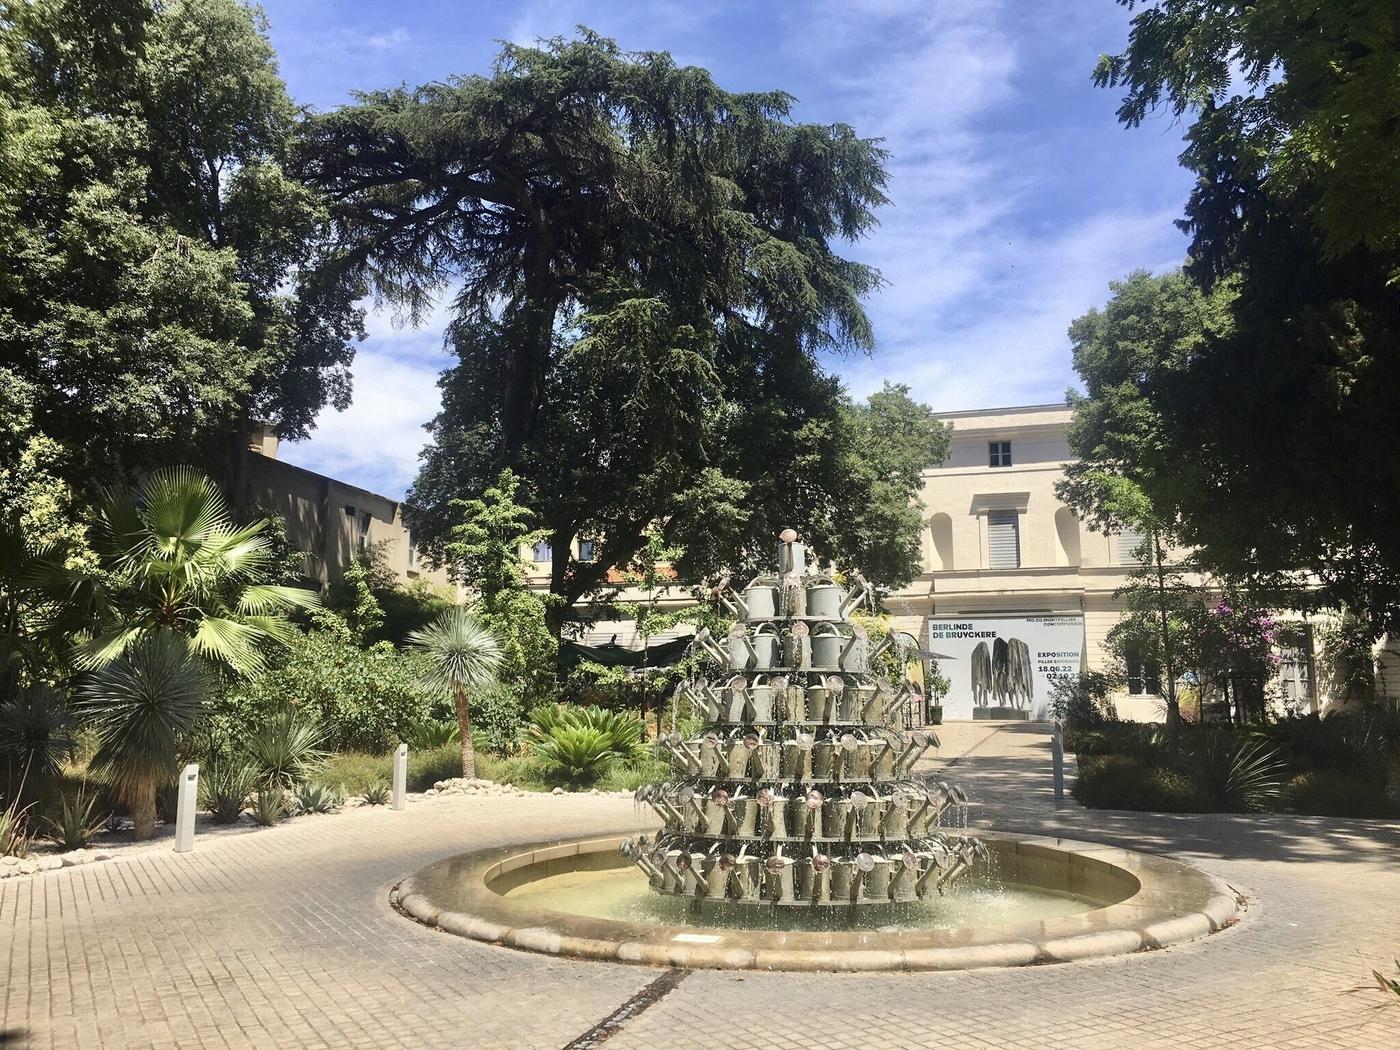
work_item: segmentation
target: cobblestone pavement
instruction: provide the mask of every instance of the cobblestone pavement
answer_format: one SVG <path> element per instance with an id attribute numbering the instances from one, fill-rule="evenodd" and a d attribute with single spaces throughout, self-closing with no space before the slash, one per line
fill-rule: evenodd
<path id="1" fill-rule="evenodd" d="M 944 756 L 927 768 L 965 784 L 982 804 L 972 810 L 974 823 L 1112 842 L 1182 857 L 1225 878 L 1250 899 L 1249 916 L 1239 926 L 1197 944 L 1120 959 L 1024 969 L 954 973 L 837 975 L 692 972 L 660 999 L 620 1012 L 614 1025 L 595 1029 L 661 975 L 646 968 L 566 961 L 487 946 L 420 927 L 390 910 L 387 891 L 399 878 L 436 858 L 478 845 L 625 830 L 645 823 L 628 800 L 598 796 L 423 799 L 399 814 L 379 808 L 298 820 L 271 830 L 202 843 L 193 855 L 157 850 L 0 884 L 0 1045 L 47 1047 L 567 1047 L 649 1048 L 1028 1047 L 1400 1047 L 1400 1007 L 1381 1008 L 1377 991 L 1351 992 L 1400 950 L 1400 826 L 1378 822 L 1272 817 L 1164 817 L 1086 811 L 1050 797 L 1048 738 L 1042 727 L 1021 725 L 945 732 Z"/>

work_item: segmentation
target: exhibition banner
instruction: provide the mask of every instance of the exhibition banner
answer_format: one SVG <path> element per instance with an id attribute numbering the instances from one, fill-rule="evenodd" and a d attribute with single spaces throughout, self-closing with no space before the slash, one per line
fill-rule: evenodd
<path id="1" fill-rule="evenodd" d="M 1025 617 L 931 617 L 927 622 L 927 649 L 949 657 L 938 661 L 941 672 L 952 683 L 943 703 L 943 720 L 998 719 L 1048 719 L 1051 685 L 1055 680 L 1075 677 L 1080 673 L 1084 648 L 1083 616 L 1029 616 Z"/>

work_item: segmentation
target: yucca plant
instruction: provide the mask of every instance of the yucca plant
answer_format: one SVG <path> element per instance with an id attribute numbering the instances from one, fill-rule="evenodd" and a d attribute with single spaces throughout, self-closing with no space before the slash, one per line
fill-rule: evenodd
<path id="1" fill-rule="evenodd" d="M 254 787 L 254 773 L 247 763 L 227 756 L 217 755 L 210 758 L 200 771 L 199 786 L 202 808 L 208 810 L 216 823 L 226 824 L 236 822 L 246 808 Z"/>
<path id="2" fill-rule="evenodd" d="M 96 735 L 98 745 L 90 767 L 104 776 L 115 794 L 130 809 L 136 839 L 149 838 L 156 820 L 156 789 L 178 773 L 181 743 L 202 719 L 211 682 L 201 666 L 192 658 L 182 637 L 161 629 L 139 637 L 121 656 L 94 672 L 81 689 L 77 709 Z"/>
<path id="3" fill-rule="evenodd" d="M 17 798 L 0 812 L 0 857 L 12 857 L 23 858 L 27 856 L 32 839 L 32 835 L 29 828 L 29 816 L 32 806 L 20 806 Z"/>
<path id="4" fill-rule="evenodd" d="M 316 783 L 309 782 L 298 785 L 293 791 L 293 803 L 298 814 L 321 814 L 333 812 L 343 805 L 344 799 L 329 787 Z"/>
<path id="5" fill-rule="evenodd" d="M 429 658 L 429 669 L 422 681 L 425 688 L 448 688 L 453 697 L 462 755 L 462 775 L 467 778 L 476 778 L 475 755 L 472 740 L 468 691 L 483 688 L 493 683 L 502 659 L 501 645 L 492 633 L 473 619 L 464 608 L 458 606 L 445 610 L 427 627 L 409 634 L 407 641 Z"/>
<path id="6" fill-rule="evenodd" d="M 564 780 L 572 785 L 581 786 L 593 783 L 608 769 L 614 760 L 625 756 L 613 746 L 606 732 L 595 728 L 559 725 L 553 728 L 548 738 L 536 745 L 534 753 L 547 778 Z"/>
<path id="7" fill-rule="evenodd" d="M 94 578 L 103 627 L 79 649 L 79 665 L 93 669 L 114 661 L 147 633 L 164 630 L 187 636 L 192 652 L 243 675 L 261 670 L 268 646 L 289 640 L 297 629 L 286 617 L 292 610 L 319 608 L 319 595 L 307 589 L 265 583 L 274 571 L 272 544 L 263 534 L 269 523 L 265 518 L 240 529 L 233 524 L 215 483 L 191 467 L 159 469 L 146 478 L 134 495 L 112 491 L 103 496 L 97 531 L 97 550 L 106 574 Z"/>
<path id="8" fill-rule="evenodd" d="M 85 849 L 90 844 L 93 837 L 105 827 L 108 815 L 93 816 L 99 800 L 96 791 L 89 791 L 84 784 L 75 792 L 60 793 L 58 813 L 54 816 L 44 816 L 42 820 L 49 838 L 65 850 Z"/>
<path id="9" fill-rule="evenodd" d="M 259 788 L 273 787 L 289 789 L 312 778 L 320 769 L 329 753 L 324 749 L 324 734 L 318 722 L 292 708 L 288 708 L 250 729 L 242 740 L 242 747 L 252 771 L 254 783 Z"/>
<path id="10" fill-rule="evenodd" d="M 390 801 L 392 790 L 389 781 L 380 779 L 370 784 L 365 790 L 361 797 L 364 803 L 371 806 L 385 805 Z"/>
<path id="11" fill-rule="evenodd" d="M 1277 749 L 1260 740 L 1237 736 L 1229 732 L 1213 731 L 1198 734 L 1187 762 L 1187 772 L 1207 800 L 1230 809 L 1259 809 L 1266 801 L 1280 794 L 1288 774 L 1288 768 Z"/>
<path id="12" fill-rule="evenodd" d="M 286 814 L 287 808 L 286 790 L 280 787 L 266 787 L 256 792 L 253 796 L 250 812 L 255 822 L 262 826 L 272 826 Z"/>
<path id="13" fill-rule="evenodd" d="M 72 716 L 62 696 L 48 685 L 37 684 L 21 690 L 14 696 L 0 704 L 0 757 L 6 760 L 12 768 L 43 775 L 56 773 L 65 761 L 71 759 L 76 749 Z"/>

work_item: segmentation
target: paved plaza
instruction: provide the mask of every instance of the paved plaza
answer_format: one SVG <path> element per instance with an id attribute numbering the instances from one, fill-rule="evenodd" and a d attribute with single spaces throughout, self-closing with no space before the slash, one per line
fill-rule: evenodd
<path id="1" fill-rule="evenodd" d="M 495 948 L 419 926 L 391 910 L 388 891 L 401 877 L 442 856 L 483 845 L 650 828 L 649 814 L 614 796 L 424 799 L 397 813 L 379 807 L 298 820 L 270 830 L 203 841 L 191 855 L 160 849 L 0 883 L 0 954 L 5 974 L 0 1045 L 21 1047 L 319 1047 L 652 1048 L 1025 1047 L 1374 1047 L 1400 1047 L 1400 1005 L 1385 1008 L 1375 989 L 1355 991 L 1400 951 L 1400 824 L 1319 818 L 1142 815 L 1086 811 L 1051 796 L 1048 739 L 1044 726 L 948 726 L 936 768 L 974 795 L 973 823 L 1016 831 L 1051 832 L 1173 855 L 1223 877 L 1249 901 L 1248 916 L 1236 927 L 1192 945 L 1118 959 L 1021 969 L 919 974 L 798 974 L 670 971 L 566 960 Z"/>

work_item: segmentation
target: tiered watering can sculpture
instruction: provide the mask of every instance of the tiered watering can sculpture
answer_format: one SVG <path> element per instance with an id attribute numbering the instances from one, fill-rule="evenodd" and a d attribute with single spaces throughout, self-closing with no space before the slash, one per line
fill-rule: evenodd
<path id="1" fill-rule="evenodd" d="M 870 672 L 880 652 L 848 615 L 873 593 L 862 578 L 850 590 L 807 568 L 804 548 L 789 529 L 780 538 L 778 575 L 759 577 L 738 593 L 722 582 L 715 594 L 736 622 L 723 640 L 700 631 L 695 643 L 720 669 L 715 679 L 692 679 L 680 687 L 706 719 L 702 732 L 688 741 L 673 733 L 658 744 L 680 770 L 677 780 L 639 788 L 636 798 L 651 805 L 666 824 L 653 841 L 642 835 L 622 849 L 648 875 L 652 890 L 691 899 L 696 907 L 872 907 L 901 905 L 943 892 L 985 856 L 981 841 L 941 831 L 943 814 L 967 801 L 960 789 L 914 780 L 912 766 L 937 739 L 932 733 L 902 737 L 888 727 L 904 695 Z"/>

